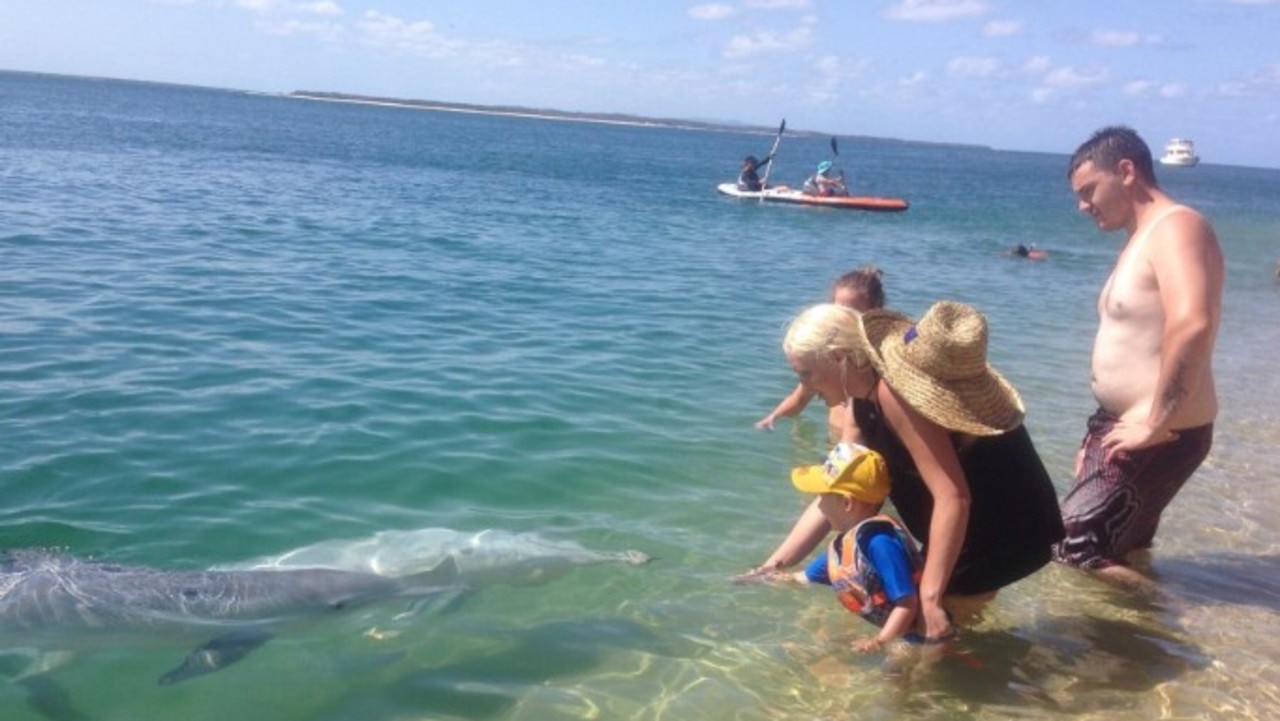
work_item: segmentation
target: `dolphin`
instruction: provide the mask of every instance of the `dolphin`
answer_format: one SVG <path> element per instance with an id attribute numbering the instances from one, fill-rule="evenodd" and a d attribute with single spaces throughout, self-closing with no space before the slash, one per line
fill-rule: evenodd
<path id="1" fill-rule="evenodd" d="M 392 577 L 366 572 L 326 568 L 184 571 L 98 562 L 40 549 L 19 549 L 0 552 L 0 647 L 60 648 L 135 641 L 140 637 L 210 639 L 158 680 L 164 686 L 218 670 L 238 661 L 272 637 L 274 629 L 291 620 L 322 616 L 397 597 L 422 597 L 459 591 L 449 560 L 412 576 Z"/>
<path id="2" fill-rule="evenodd" d="M 463 592 L 491 585 L 528 585 L 544 583 L 579 566 L 606 563 L 639 565 L 651 559 L 639 551 L 606 552 L 590 550 L 576 543 L 494 529 L 471 533 L 442 528 L 381 532 L 365 539 L 324 541 L 274 556 L 200 570 L 169 570 L 96 561 L 42 549 L 0 550 L 0 649 L 27 648 L 57 652 L 96 646 L 201 643 L 180 665 L 158 678 L 163 686 L 213 672 L 241 660 L 291 621 L 319 617 L 395 598 L 423 599 L 456 598 Z M 44 673 L 48 667 L 30 669 L 26 675 Z"/>

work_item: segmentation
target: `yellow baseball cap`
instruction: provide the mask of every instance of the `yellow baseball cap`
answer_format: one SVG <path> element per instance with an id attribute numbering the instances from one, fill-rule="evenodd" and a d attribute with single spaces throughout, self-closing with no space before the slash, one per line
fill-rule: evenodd
<path id="1" fill-rule="evenodd" d="M 852 497 L 867 503 L 879 504 L 887 497 L 890 485 L 888 471 L 883 457 L 876 452 L 858 444 L 839 443 L 831 451 L 822 465 L 796 467 L 792 472 L 792 483 L 799 491 L 813 494 L 834 493 Z"/>

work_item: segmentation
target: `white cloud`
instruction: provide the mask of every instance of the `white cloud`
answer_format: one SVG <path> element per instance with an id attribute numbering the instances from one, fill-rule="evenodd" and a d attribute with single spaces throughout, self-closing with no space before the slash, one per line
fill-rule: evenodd
<path id="1" fill-rule="evenodd" d="M 734 59 L 765 53 L 787 53 L 805 49 L 813 43 L 813 36 L 811 28 L 807 26 L 802 26 L 789 32 L 780 34 L 770 31 L 765 31 L 749 35 L 742 35 L 733 37 L 723 52 L 724 57 Z"/>
<path id="2" fill-rule="evenodd" d="M 308 3 L 301 3 L 294 6 L 297 10 L 306 13 L 325 16 L 335 16 L 343 14 L 341 7 L 334 2 L 327 0 Z"/>
<path id="3" fill-rule="evenodd" d="M 1099 84 L 1106 81 L 1110 75 L 1105 69 L 1097 68 L 1078 70 L 1072 66 L 1065 66 L 1049 71 L 1043 79 L 1043 83 L 1047 86 L 1055 88 L 1073 88 Z"/>
<path id="4" fill-rule="evenodd" d="M 1156 96 L 1167 99 L 1174 99 L 1186 97 L 1187 93 L 1186 87 L 1179 83 L 1172 83 L 1160 84 L 1147 80 L 1135 80 L 1122 85 L 1121 92 L 1126 95 L 1138 98 Z"/>
<path id="5" fill-rule="evenodd" d="M 1029 58 L 1022 64 L 1021 69 L 1023 72 L 1031 74 L 1040 74 L 1048 72 L 1051 68 L 1051 59 L 1047 56 L 1034 56 Z"/>
<path id="6" fill-rule="evenodd" d="M 1001 68 L 1001 63 L 998 59 L 989 57 L 958 57 L 949 61 L 947 65 L 947 74 L 953 77 L 990 77 L 998 74 Z"/>
<path id="7" fill-rule="evenodd" d="M 1073 90 L 1101 84 L 1107 81 L 1110 75 L 1106 69 L 1098 67 L 1081 70 L 1077 69 L 1073 66 L 1066 66 L 1057 68 L 1050 68 L 1044 73 L 1039 86 L 1032 90 L 1031 97 L 1034 103 L 1044 103 L 1060 92 Z"/>
<path id="8" fill-rule="evenodd" d="M 770 10 L 807 9 L 811 7 L 811 0 L 745 0 L 744 6 L 749 8 Z"/>
<path id="9" fill-rule="evenodd" d="M 267 34 L 285 36 L 309 36 L 328 41 L 338 40 L 347 30 L 342 24 L 331 20 L 322 20 L 316 18 L 335 18 L 343 14 L 341 7 L 333 0 L 316 0 L 312 2 L 289 2 L 285 0 L 236 0 L 236 6 L 255 15 L 254 26 Z"/>
<path id="10" fill-rule="evenodd" d="M 805 90 L 805 98 L 812 103 L 824 103 L 833 101 L 839 98 L 838 90 L 840 86 L 841 68 L 839 59 L 834 56 L 824 56 L 815 63 L 816 77 L 809 82 Z"/>
<path id="11" fill-rule="evenodd" d="M 840 59 L 833 55 L 826 55 L 814 62 L 813 66 L 819 73 L 827 77 L 838 76 L 841 70 L 841 66 Z"/>
<path id="12" fill-rule="evenodd" d="M 1123 94 L 1138 97 L 1144 97 L 1148 95 L 1155 86 L 1155 83 L 1145 80 L 1137 80 L 1125 84 L 1121 89 Z"/>
<path id="13" fill-rule="evenodd" d="M 595 68 L 603 67 L 607 65 L 607 61 L 600 57 L 574 53 L 562 56 L 564 60 L 573 65 Z"/>
<path id="14" fill-rule="evenodd" d="M 1228 81 L 1219 85 L 1217 89 L 1218 94 L 1227 97 L 1242 97 L 1248 94 L 1248 85 L 1239 81 Z"/>
<path id="15" fill-rule="evenodd" d="M 915 22 L 942 22 L 985 14 L 991 8 L 982 0 L 902 0 L 890 5 L 881 12 L 882 17 L 892 20 Z"/>
<path id="16" fill-rule="evenodd" d="M 984 37 L 1006 37 L 1019 35 L 1023 32 L 1024 26 L 1023 21 L 1009 20 L 999 20 L 988 22 L 983 28 L 982 33 Z"/>
<path id="17" fill-rule="evenodd" d="M 268 34 L 284 36 L 308 36 L 330 41 L 336 40 L 343 35 L 344 29 L 340 24 L 322 21 L 306 21 L 292 18 L 270 23 L 259 23 L 259 27 Z"/>
<path id="18" fill-rule="evenodd" d="M 688 13 L 689 17 L 699 20 L 722 20 L 731 17 L 735 12 L 733 7 L 729 5 L 717 3 L 698 5 L 689 8 Z"/>
<path id="19" fill-rule="evenodd" d="M 898 86 L 906 88 L 914 87 L 924 83 L 928 76 L 924 71 L 918 71 L 911 75 L 898 81 Z"/>
<path id="20" fill-rule="evenodd" d="M 812 103 L 824 103 L 838 100 L 841 96 L 841 90 L 853 79 L 861 75 L 870 64 L 869 60 L 863 60 L 851 63 L 835 55 L 825 55 L 813 62 L 813 72 L 806 75 L 807 83 L 805 90 L 805 98 Z"/>
<path id="21" fill-rule="evenodd" d="M 445 49 L 441 40 L 437 37 L 434 25 L 428 21 L 407 21 L 395 16 L 368 9 L 360 19 L 358 26 L 367 42 L 372 45 L 394 49 L 436 52 Z"/>
<path id="22" fill-rule="evenodd" d="M 1091 33 L 1090 40 L 1092 44 L 1105 47 L 1131 47 L 1139 45 L 1157 45 L 1162 43 L 1163 39 L 1157 35 L 1144 35 L 1131 31 L 1103 30 L 1096 30 Z"/>
<path id="23" fill-rule="evenodd" d="M 264 13 L 278 11 L 331 16 L 340 15 L 344 12 L 337 3 L 330 0 L 318 0 L 314 2 L 306 2 L 294 3 L 287 0 L 236 0 L 236 6 L 253 12 Z"/>
<path id="24" fill-rule="evenodd" d="M 1254 96 L 1280 96 L 1280 61 L 1258 71 L 1240 80 L 1230 81 L 1219 85 L 1218 90 L 1219 94 L 1233 97 Z"/>
<path id="25" fill-rule="evenodd" d="M 1276 63 L 1255 73 L 1251 76 L 1251 80 L 1254 84 L 1262 86 L 1269 86 L 1275 88 L 1280 88 L 1280 63 Z"/>

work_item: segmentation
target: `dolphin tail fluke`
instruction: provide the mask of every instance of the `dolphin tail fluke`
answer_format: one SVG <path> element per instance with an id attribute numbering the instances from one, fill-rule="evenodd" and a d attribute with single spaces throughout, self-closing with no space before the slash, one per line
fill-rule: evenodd
<path id="1" fill-rule="evenodd" d="M 265 643 L 272 638 L 271 634 L 257 629 L 242 629 L 213 639 L 189 654 L 182 664 L 160 677 L 158 681 L 160 685 L 169 685 L 219 670 L 240 660 L 253 650 Z"/>

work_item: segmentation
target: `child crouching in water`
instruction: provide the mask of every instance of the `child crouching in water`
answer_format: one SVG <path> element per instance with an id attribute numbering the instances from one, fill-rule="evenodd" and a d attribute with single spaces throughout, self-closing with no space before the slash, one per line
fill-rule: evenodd
<path id="1" fill-rule="evenodd" d="M 875 651 L 896 638 L 919 642 L 919 635 L 913 632 L 919 605 L 917 585 L 924 562 L 915 542 L 898 521 L 878 512 L 889 491 L 889 479 L 884 459 L 876 452 L 843 439 L 830 453 L 823 465 L 795 468 L 792 473 L 793 486 L 804 493 L 819 494 L 818 506 L 836 533 L 827 550 L 816 557 L 804 571 L 788 575 L 795 581 L 831 585 L 842 605 L 880 628 L 874 637 L 854 644 L 855 649 L 865 653 Z"/>

